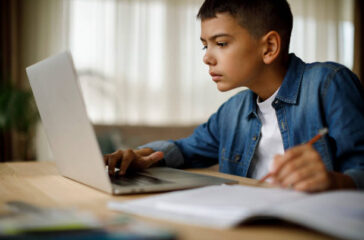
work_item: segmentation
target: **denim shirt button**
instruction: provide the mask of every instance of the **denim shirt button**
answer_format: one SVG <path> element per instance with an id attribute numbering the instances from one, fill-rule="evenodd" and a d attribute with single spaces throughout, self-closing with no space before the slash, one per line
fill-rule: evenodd
<path id="1" fill-rule="evenodd" d="M 257 137 L 255 136 L 251 139 L 255 141 L 257 140 Z"/>

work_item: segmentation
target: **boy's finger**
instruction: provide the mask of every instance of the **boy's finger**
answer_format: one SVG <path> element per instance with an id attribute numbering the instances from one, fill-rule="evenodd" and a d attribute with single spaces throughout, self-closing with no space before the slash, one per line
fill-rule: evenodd
<path id="1" fill-rule="evenodd" d="M 164 158 L 164 153 L 160 151 L 156 151 L 158 152 L 155 152 L 147 156 L 143 157 L 142 158 L 142 159 L 145 163 L 146 164 L 145 167 L 147 168 L 156 163 Z"/>
<path id="2" fill-rule="evenodd" d="M 135 150 L 135 153 L 141 156 L 145 156 L 149 155 L 154 152 L 154 150 L 150 148 L 143 148 L 141 149 Z"/>
<path id="3" fill-rule="evenodd" d="M 275 155 L 271 165 L 270 167 L 270 171 L 273 172 L 274 172 L 282 165 L 283 161 L 283 155 Z"/>
<path id="4" fill-rule="evenodd" d="M 122 159 L 120 168 L 119 175 L 123 175 L 127 172 L 126 171 L 130 165 L 137 157 L 137 156 L 133 150 L 129 149 L 125 151 L 124 152 L 123 159 Z"/>
<path id="5" fill-rule="evenodd" d="M 294 186 L 294 189 L 298 191 L 315 192 L 323 190 L 328 188 L 328 184 L 326 180 L 325 182 L 324 179 L 321 175 L 315 175 L 314 177 L 310 178 L 307 179 L 298 183 Z"/>
<path id="6" fill-rule="evenodd" d="M 275 179 L 277 175 L 279 175 L 281 170 L 287 162 L 283 157 L 283 155 L 276 155 L 274 158 L 273 162 L 271 166 L 271 177 L 275 178 L 274 179 L 274 181 L 276 181 Z"/>
<path id="7" fill-rule="evenodd" d="M 301 145 L 293 147 L 289 149 L 284 153 L 282 157 L 283 157 L 282 161 L 284 162 L 289 161 L 295 158 L 296 158 L 304 153 L 307 149 L 307 145 L 305 144 L 306 145 Z"/>
<path id="8" fill-rule="evenodd" d="M 108 161 L 109 157 L 110 154 L 105 154 L 103 157 L 103 158 L 105 165 L 108 165 Z"/>
<path id="9" fill-rule="evenodd" d="M 112 154 L 109 154 L 108 159 L 108 170 L 110 175 L 115 173 L 115 169 L 120 163 L 123 157 L 123 151 L 120 150 Z"/>
<path id="10" fill-rule="evenodd" d="M 305 181 L 311 178 L 315 177 L 316 174 L 314 166 L 309 166 L 309 165 L 305 167 L 298 170 L 294 172 L 291 172 L 290 174 L 280 181 L 280 182 L 283 187 L 294 186 L 299 183 L 303 181 Z"/>
<path id="11" fill-rule="evenodd" d="M 300 156 L 305 151 L 306 147 L 306 146 L 303 145 L 301 146 L 294 147 L 288 150 L 282 155 L 277 155 L 274 160 L 272 166 L 272 172 L 276 175 L 281 171 L 285 164 Z"/>
<path id="12" fill-rule="evenodd" d="M 299 170 L 303 168 L 307 165 L 309 164 L 304 158 L 300 157 L 299 157 L 295 159 L 287 162 L 284 164 L 276 175 L 277 180 L 280 182 L 288 176 Z"/>

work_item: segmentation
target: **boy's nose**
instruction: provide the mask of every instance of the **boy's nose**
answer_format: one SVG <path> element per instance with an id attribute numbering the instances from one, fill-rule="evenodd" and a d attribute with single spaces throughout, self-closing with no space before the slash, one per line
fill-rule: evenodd
<path id="1" fill-rule="evenodd" d="M 207 53 L 206 53 L 203 58 L 203 62 L 208 65 L 210 66 L 211 65 L 216 65 L 216 59 Z"/>

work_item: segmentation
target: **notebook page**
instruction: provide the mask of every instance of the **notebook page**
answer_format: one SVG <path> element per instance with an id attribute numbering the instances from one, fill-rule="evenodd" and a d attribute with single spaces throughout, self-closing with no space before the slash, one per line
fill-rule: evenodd
<path id="1" fill-rule="evenodd" d="M 259 210 L 276 206 L 286 202 L 290 202 L 299 199 L 304 198 L 307 194 L 287 190 L 277 189 L 260 188 L 238 185 L 221 185 L 217 186 L 212 186 L 190 190 L 181 191 L 162 194 L 156 196 L 125 202 L 109 202 L 108 206 L 112 209 L 140 215 L 177 221 L 189 224 L 193 224 L 218 228 L 225 228 L 233 226 L 245 218 L 253 214 Z"/>
<path id="2" fill-rule="evenodd" d="M 334 192 L 320 193 L 310 195 L 306 198 L 278 206 L 274 209 L 270 209 L 269 213 L 266 212 L 265 215 L 269 214 L 269 215 L 274 216 L 309 227 L 336 237 L 347 239 L 364 239 L 364 193 L 360 191 L 332 191 Z"/>

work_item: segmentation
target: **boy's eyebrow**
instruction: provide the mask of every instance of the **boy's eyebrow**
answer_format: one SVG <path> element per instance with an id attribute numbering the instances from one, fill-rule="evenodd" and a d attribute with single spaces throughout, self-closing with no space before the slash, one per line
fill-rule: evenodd
<path id="1" fill-rule="evenodd" d="M 219 37 L 231 37 L 231 35 L 224 33 L 219 33 L 221 34 L 216 34 L 210 37 L 209 40 L 212 40 L 210 41 L 214 40 Z M 205 41 L 206 43 L 206 40 L 204 38 L 200 37 L 201 42 L 202 41 Z"/>

